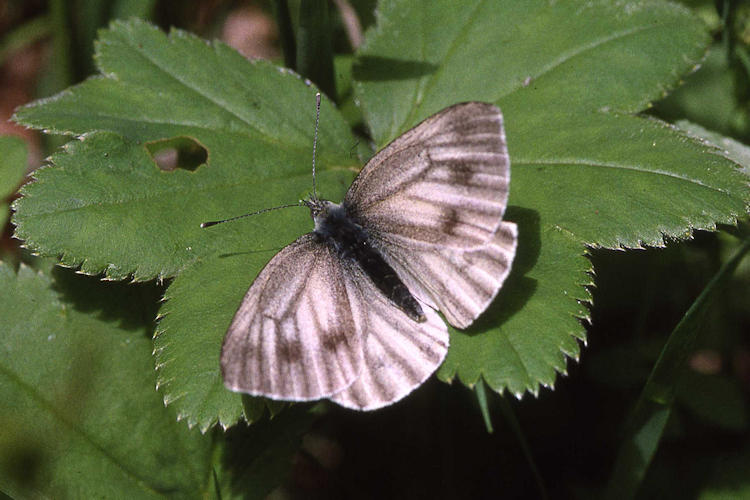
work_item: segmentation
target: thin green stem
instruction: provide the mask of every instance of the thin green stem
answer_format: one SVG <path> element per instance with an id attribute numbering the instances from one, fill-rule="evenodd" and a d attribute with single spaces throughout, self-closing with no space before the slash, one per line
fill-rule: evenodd
<path id="1" fill-rule="evenodd" d="M 296 46 L 292 21 L 289 6 L 287 0 L 274 0 L 273 5 L 273 9 L 279 31 L 280 38 L 282 49 L 284 56 L 284 63 L 286 67 L 296 70 Z"/>
<path id="2" fill-rule="evenodd" d="M 546 500 L 548 496 L 543 479 L 535 462 L 529 446 L 522 429 L 509 402 L 503 397 L 497 398 L 502 413 L 511 431 L 517 438 L 523 454 L 532 472 L 539 491 L 539 498 Z"/>
<path id="3" fill-rule="evenodd" d="M 328 8 L 328 2 L 324 0 L 304 0 L 300 3 L 297 39 L 297 72 L 313 81 L 331 100 L 336 100 L 336 92 L 333 65 L 333 54 L 331 36 L 332 30 Z"/>

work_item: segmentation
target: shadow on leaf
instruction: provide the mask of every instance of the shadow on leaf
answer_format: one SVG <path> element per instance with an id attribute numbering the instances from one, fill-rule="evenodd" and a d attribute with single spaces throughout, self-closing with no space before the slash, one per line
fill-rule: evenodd
<path id="1" fill-rule="evenodd" d="M 512 221 L 518 225 L 518 244 L 515 257 L 510 274 L 503 285 L 497 296 L 487 310 L 467 329 L 461 332 L 468 335 L 481 334 L 491 328 L 495 328 L 502 324 L 524 307 L 534 294 L 538 286 L 537 280 L 526 276 L 527 272 L 533 268 L 539 258 L 541 241 L 540 230 L 540 219 L 537 211 L 513 206 L 507 208 L 505 220 Z"/>
<path id="2" fill-rule="evenodd" d="M 434 73 L 438 67 L 433 64 L 421 61 L 400 60 L 398 59 L 373 56 L 363 56 L 358 59 L 353 68 L 353 75 L 355 80 L 362 81 L 382 81 L 405 80 L 417 78 Z"/>

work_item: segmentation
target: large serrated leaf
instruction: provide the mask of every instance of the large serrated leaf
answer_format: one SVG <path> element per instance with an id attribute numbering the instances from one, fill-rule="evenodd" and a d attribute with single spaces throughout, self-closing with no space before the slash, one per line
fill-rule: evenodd
<path id="1" fill-rule="evenodd" d="M 294 74 L 261 61 L 249 62 L 221 43 L 210 44 L 177 30 L 169 36 L 138 20 L 114 23 L 98 42 L 97 60 L 104 77 L 93 78 L 56 96 L 18 110 L 15 119 L 31 126 L 83 136 L 52 157 L 53 167 L 40 169 L 15 205 L 16 235 L 39 254 L 59 256 L 62 263 L 92 274 L 103 272 L 108 279 L 170 277 L 195 265 L 187 294 L 180 294 L 182 279 L 169 291 L 155 342 L 156 361 L 165 401 L 175 404 L 180 416 L 204 429 L 219 420 L 229 426 L 244 412 L 240 397 L 225 390 L 219 376 L 218 355 L 223 334 L 242 296 L 260 269 L 277 250 L 311 228 L 307 210 L 289 210 L 218 228 L 200 229 L 200 223 L 299 200 L 311 189 L 310 164 L 315 117 L 315 89 Z M 318 148 L 320 195 L 339 200 L 353 176 L 358 161 L 349 154 L 356 141 L 338 112 L 324 98 Z M 160 171 L 146 149 L 146 143 L 170 137 L 191 137 L 207 149 L 208 161 L 196 170 Z M 245 418 L 253 420 L 248 404 L 244 405 Z M 206 293 L 211 287 L 219 287 L 221 294 Z"/>
<path id="2" fill-rule="evenodd" d="M 25 240 L 27 246 L 42 254 L 62 256 L 62 263 L 118 280 L 132 273 L 138 279 L 169 277 L 193 261 L 230 245 L 224 237 L 239 237 L 238 228 L 229 228 L 219 233 L 199 230 L 200 222 L 298 200 L 310 188 L 310 158 L 314 119 L 314 91 L 296 76 L 259 61 L 251 63 L 221 43 L 211 45 L 176 30 L 169 38 L 144 22 L 114 23 L 98 43 L 97 61 L 106 78 L 93 78 L 56 96 L 21 109 L 15 114 L 16 121 L 57 132 L 79 134 L 104 131 L 119 134 L 89 135 L 52 158 L 57 168 L 41 170 L 16 206 L 17 235 Z M 194 172 L 179 169 L 173 172 L 160 171 L 147 153 L 144 142 L 182 136 L 193 138 L 207 149 L 208 163 Z M 353 164 L 347 153 L 355 142 L 340 115 L 324 100 L 319 150 L 321 163 L 330 168 Z M 337 188 L 324 171 L 321 180 L 322 187 Z M 275 244 L 282 245 L 293 237 L 276 233 Z M 300 213 L 298 231 L 304 231 L 305 213 Z M 345 184 L 351 177 L 351 172 L 338 172 Z"/>
<path id="3" fill-rule="evenodd" d="M 14 498 L 48 497 L 53 498 L 162 498 L 167 495 L 198 499 L 207 490 L 210 468 L 210 439 L 176 421 L 174 411 L 165 407 L 154 389 L 155 377 L 150 356 L 152 319 L 143 314 L 152 310 L 157 296 L 153 286 L 104 285 L 91 278 L 83 278 L 66 271 L 54 273 L 55 279 L 22 265 L 16 274 L 7 264 L 0 263 L 0 288 L 3 292 L 0 310 L 3 326 L 0 372 L 0 489 Z"/>
<path id="4" fill-rule="evenodd" d="M 564 355 L 578 358 L 577 339 L 585 339 L 582 324 L 576 319 L 589 317 L 583 304 L 591 299 L 584 287 L 591 284 L 590 266 L 582 256 L 586 247 L 631 248 L 645 245 L 663 246 L 665 238 L 686 238 L 695 229 L 715 229 L 716 223 L 731 223 L 746 213 L 750 196 L 747 178 L 712 147 L 694 142 L 662 122 L 627 115 L 641 110 L 677 83 L 677 78 L 699 64 L 708 40 L 703 26 L 682 7 L 662 2 L 466 2 L 458 9 L 450 2 L 387 0 L 379 3 L 377 26 L 369 32 L 355 68 L 356 90 L 376 143 L 382 146 L 423 118 L 452 103 L 464 100 L 483 100 L 497 103 L 504 112 L 512 169 L 511 193 L 507 218 L 518 223 L 520 230 L 518 255 L 511 277 L 485 318 L 467 332 L 452 331 L 451 348 L 439 375 L 446 380 L 457 376 L 470 385 L 482 375 L 496 392 L 506 389 L 517 395 L 554 383 L 556 372 L 565 372 Z"/>
<path id="5" fill-rule="evenodd" d="M 452 332 L 452 348 L 439 374 L 471 384 L 483 375 L 495 390 L 509 389 L 517 395 L 554 383 L 557 373 L 565 370 L 566 356 L 577 357 L 589 295 L 584 286 L 593 283 L 583 246 L 662 245 L 664 236 L 688 236 L 692 228 L 712 228 L 745 212 L 749 196 L 746 183 L 729 161 L 658 122 L 623 115 L 640 110 L 698 62 L 707 39 L 700 26 L 682 9 L 662 2 L 610 3 L 473 2 L 459 9 L 445 2 L 382 2 L 378 25 L 371 31 L 356 68 L 357 88 L 374 139 L 381 145 L 432 112 L 460 100 L 477 99 L 497 101 L 504 110 L 513 169 L 509 219 L 518 222 L 521 234 L 518 262 L 505 288 L 486 316 L 468 332 Z M 222 44 L 208 44 L 176 30 L 168 37 L 140 22 L 117 23 L 102 34 L 97 59 L 104 76 L 86 82 L 52 99 L 19 111 L 16 119 L 28 125 L 71 134 L 89 134 L 52 160 L 60 166 L 43 170 L 16 206 L 18 231 L 36 251 L 62 256 L 65 263 L 118 278 L 134 273 L 135 277 L 177 276 L 168 290 L 155 346 L 161 391 L 182 417 L 204 429 L 217 422 L 231 426 L 243 413 L 242 399 L 222 388 L 218 360 L 221 339 L 244 292 L 263 264 L 286 243 L 312 228 L 305 210 L 280 211 L 201 231 L 197 223 L 296 201 L 309 190 L 309 161 L 314 119 L 313 90 L 295 76 L 262 62 L 248 63 Z M 326 198 L 340 200 L 353 174 L 350 151 L 356 142 L 337 111 L 325 99 L 321 115 L 320 185 Z M 144 142 L 178 136 L 192 137 L 208 150 L 208 162 L 194 171 L 160 172 L 145 152 Z M 93 178 L 88 196 L 76 196 L 76 184 L 86 185 Z M 65 201 L 76 197 L 84 203 L 70 214 Z M 129 203 L 111 203 L 124 193 Z M 55 194 L 56 184 L 73 190 Z M 106 234 L 98 234 L 99 223 L 105 224 Z"/>

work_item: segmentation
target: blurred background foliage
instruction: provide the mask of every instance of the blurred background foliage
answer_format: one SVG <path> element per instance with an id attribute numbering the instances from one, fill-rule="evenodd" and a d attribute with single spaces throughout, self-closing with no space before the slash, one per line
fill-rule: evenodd
<path id="1" fill-rule="evenodd" d="M 313 422 L 294 458 L 291 477 L 279 493 L 318 497 L 496 497 L 538 496 L 537 470 L 549 497 L 596 497 L 609 478 L 627 414 L 633 406 L 667 338 L 697 296 L 750 231 L 747 219 L 737 227 L 724 227 L 717 233 L 698 233 L 691 241 L 667 244 L 667 248 L 623 252 L 590 250 L 597 276 L 588 345 L 579 364 L 570 362 L 568 376 L 559 379 L 555 389 L 519 401 L 490 394 L 488 404 L 494 433 L 488 434 L 473 393 L 432 381 L 411 403 L 366 416 L 334 411 Z M 296 57 L 287 31 L 301 28 L 282 21 L 304 6 L 297 2 L 210 0 L 171 2 L 153 0 L 5 0 L 0 5 L 0 134 L 23 137 L 29 149 L 29 170 L 37 167 L 65 139 L 40 135 L 7 121 L 17 106 L 55 93 L 94 74 L 93 45 L 97 30 L 117 18 L 142 17 L 168 30 L 172 25 L 208 38 L 221 38 L 248 57 L 261 57 L 296 67 L 301 58 Z M 701 327 L 659 448 L 638 494 L 645 498 L 750 498 L 750 418 L 750 259 L 746 259 L 718 291 Z M 703 64 L 678 89 L 650 109 L 652 115 L 690 130 L 694 125 L 750 145 L 750 3 L 737 1 L 692 0 L 683 2 L 705 22 L 714 39 Z M 354 48 L 374 19 L 375 0 L 331 3 L 335 85 L 338 104 L 354 127 L 362 126 L 348 80 Z M 30 261 L 7 224 L 2 233 L 0 259 L 9 262 Z M 523 446 L 527 446 L 533 462 L 525 460 Z"/>

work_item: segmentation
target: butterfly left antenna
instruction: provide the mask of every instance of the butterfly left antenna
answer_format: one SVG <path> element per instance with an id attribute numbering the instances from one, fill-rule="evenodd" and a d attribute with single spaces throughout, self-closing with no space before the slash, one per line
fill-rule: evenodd
<path id="1" fill-rule="evenodd" d="M 316 183 L 316 172 L 315 167 L 318 132 L 321 101 L 321 95 L 318 91 L 316 94 L 316 115 L 314 136 L 312 160 L 312 173 L 313 195 L 313 200 L 317 200 Z M 246 214 L 221 220 L 205 222 L 200 224 L 200 228 L 204 228 L 231 221 L 263 213 L 274 210 L 299 206 L 304 206 L 304 203 L 301 201 L 296 204 L 291 204 L 269 208 Z"/>
<path id="2" fill-rule="evenodd" d="M 213 226 L 222 223 L 232 221 L 243 218 L 264 213 L 267 212 L 280 209 L 301 206 L 303 206 L 301 202 L 296 204 L 291 204 L 275 207 L 263 209 L 255 212 L 233 217 L 226 219 L 201 223 L 200 226 L 202 228 Z"/>
<path id="3" fill-rule="evenodd" d="M 313 195 L 313 199 L 317 200 L 316 183 L 316 171 L 315 167 L 317 142 L 320 111 L 321 101 L 321 95 L 318 91 L 316 94 L 316 114 L 315 127 L 313 147 L 312 164 L 312 175 Z"/>

